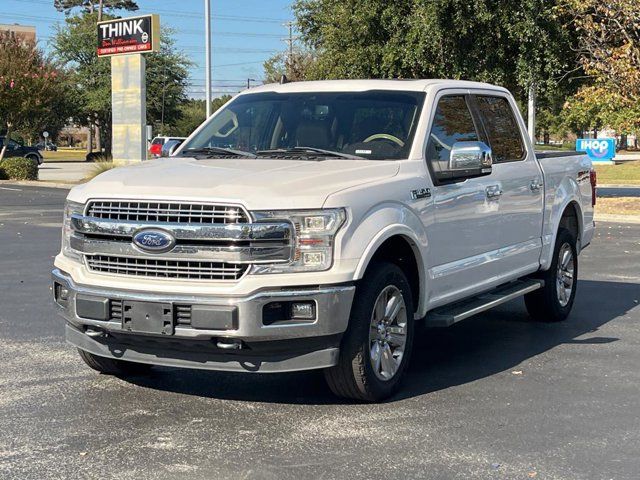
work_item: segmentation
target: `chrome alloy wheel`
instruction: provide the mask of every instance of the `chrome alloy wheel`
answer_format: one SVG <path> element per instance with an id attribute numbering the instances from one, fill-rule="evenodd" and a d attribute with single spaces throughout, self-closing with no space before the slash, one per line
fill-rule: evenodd
<path id="1" fill-rule="evenodd" d="M 573 253 L 571 247 L 568 243 L 564 243 L 560 249 L 558 256 L 556 288 L 558 301 L 562 307 L 565 307 L 570 301 L 574 283 L 574 262 Z"/>
<path id="2" fill-rule="evenodd" d="M 376 376 L 383 381 L 392 379 L 402 363 L 407 339 L 407 312 L 404 298 L 400 289 L 393 285 L 389 285 L 380 293 L 375 303 L 371 318 L 369 338 L 370 354 L 370 361 Z"/>

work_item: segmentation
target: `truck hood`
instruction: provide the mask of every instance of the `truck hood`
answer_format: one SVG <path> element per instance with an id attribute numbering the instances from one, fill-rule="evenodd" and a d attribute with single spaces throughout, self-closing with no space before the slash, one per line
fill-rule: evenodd
<path id="1" fill-rule="evenodd" d="M 399 170 L 399 162 L 366 160 L 332 159 L 319 161 L 260 159 L 216 159 L 198 160 L 191 158 L 168 158 L 144 162 L 137 165 L 118 168 L 105 172 L 86 184 L 73 188 L 68 199 L 83 203 L 92 198 L 111 198 L 177 200 L 192 200 L 240 204 L 250 210 L 267 209 L 298 209 L 322 207 L 328 196 L 341 190 L 395 176 Z"/>

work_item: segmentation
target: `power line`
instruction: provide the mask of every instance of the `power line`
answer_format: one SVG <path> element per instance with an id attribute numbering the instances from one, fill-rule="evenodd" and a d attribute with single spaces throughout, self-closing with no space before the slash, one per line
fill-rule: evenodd
<path id="1" fill-rule="evenodd" d="M 210 16 L 212 19 L 242 22 L 263 23 L 274 23 L 274 24 L 286 22 L 288 20 L 272 18 L 264 17 L 243 16 L 231 15 L 221 15 L 215 14 Z M 196 18 L 201 19 L 204 15 L 194 12 L 178 12 L 174 10 L 156 9 L 155 8 L 150 12 L 161 14 L 163 13 L 170 16 L 175 17 Z M 21 3 L 51 5 L 51 1 L 47 0 L 12 0 Z M 140 13 L 144 11 L 143 8 L 135 13 Z"/>

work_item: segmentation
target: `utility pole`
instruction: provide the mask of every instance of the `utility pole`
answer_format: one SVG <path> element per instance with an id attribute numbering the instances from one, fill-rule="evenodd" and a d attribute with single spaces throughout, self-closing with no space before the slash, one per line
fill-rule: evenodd
<path id="1" fill-rule="evenodd" d="M 534 81 L 530 85 L 528 95 L 528 133 L 532 143 L 535 147 L 535 143 L 536 139 L 535 136 L 536 114 L 536 85 Z"/>
<path id="2" fill-rule="evenodd" d="M 293 43 L 295 39 L 293 35 L 293 28 L 296 22 L 290 21 L 284 24 L 288 29 L 288 38 L 284 40 L 288 45 L 288 53 L 286 63 L 286 73 L 289 74 L 292 66 L 293 56 Z"/>
<path id="3" fill-rule="evenodd" d="M 206 117 L 209 118 L 211 114 L 211 93 L 212 89 L 211 82 L 211 21 L 210 0 L 204 0 L 205 4 L 205 69 L 206 109 Z"/>
<path id="4" fill-rule="evenodd" d="M 100 22 L 102 21 L 103 7 L 103 0 L 99 0 L 98 17 L 98 22 Z"/>

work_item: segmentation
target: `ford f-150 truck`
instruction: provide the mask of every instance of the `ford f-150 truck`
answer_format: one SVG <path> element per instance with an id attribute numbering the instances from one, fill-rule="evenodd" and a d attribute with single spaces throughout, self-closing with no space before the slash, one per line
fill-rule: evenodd
<path id="1" fill-rule="evenodd" d="M 66 337 L 89 366 L 101 372 L 119 375 L 143 373 L 154 365 L 248 372 L 277 372 L 323 369 L 330 389 L 338 395 L 364 401 L 380 401 L 396 392 L 410 357 L 417 326 L 446 326 L 523 295 L 529 314 L 536 320 L 554 322 L 568 317 L 576 294 L 579 252 L 592 240 L 595 176 L 588 157 L 572 152 L 536 155 L 513 97 L 503 88 L 476 82 L 441 80 L 353 80 L 264 85 L 239 94 L 200 126 L 170 158 L 112 170 L 70 191 L 65 209 L 61 253 L 54 259 L 53 296 L 66 320 Z"/>

